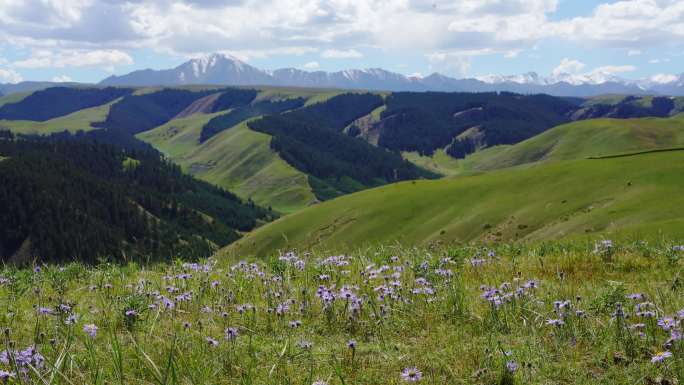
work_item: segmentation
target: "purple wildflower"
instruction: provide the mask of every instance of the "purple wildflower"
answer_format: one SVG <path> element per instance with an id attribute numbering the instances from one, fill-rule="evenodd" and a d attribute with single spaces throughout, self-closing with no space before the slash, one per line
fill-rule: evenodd
<path id="1" fill-rule="evenodd" d="M 206 340 L 209 346 L 214 347 L 215 347 L 219 345 L 219 342 L 216 340 L 210 337 L 206 337 Z"/>
<path id="2" fill-rule="evenodd" d="M 559 327 L 565 324 L 565 322 L 561 319 L 548 319 L 546 322 L 547 325 L 550 325 Z"/>
<path id="3" fill-rule="evenodd" d="M 401 374 L 402 379 L 406 382 L 417 382 L 421 380 L 422 378 L 422 372 L 416 367 L 408 367 L 404 368 Z"/>
<path id="4" fill-rule="evenodd" d="M 234 327 L 230 327 L 225 330 L 225 339 L 228 340 L 235 340 L 239 335 L 238 329 Z"/>
<path id="5" fill-rule="evenodd" d="M 663 330 L 668 331 L 669 331 L 677 325 L 677 321 L 671 317 L 664 317 L 660 319 L 659 319 L 657 323 Z"/>
<path id="6" fill-rule="evenodd" d="M 16 374 L 12 372 L 1 370 L 0 371 L 0 381 L 2 381 L 6 382 L 11 378 L 15 378 L 16 376 Z"/>
<path id="7" fill-rule="evenodd" d="M 354 339 L 350 339 L 347 343 L 347 347 L 353 350 L 356 349 L 357 343 Z"/>
<path id="8" fill-rule="evenodd" d="M 665 352 L 659 352 L 654 355 L 651 359 L 651 362 L 655 364 L 663 362 L 666 358 L 672 357 L 672 353 L 668 351 L 663 351 Z"/>
<path id="9" fill-rule="evenodd" d="M 72 314 L 71 314 L 65 319 L 64 323 L 67 325 L 72 325 L 76 323 L 78 319 L 76 315 Z"/>
<path id="10" fill-rule="evenodd" d="M 83 331 L 87 334 L 92 338 L 95 338 L 97 335 L 98 327 L 94 324 L 85 324 L 83 327 Z"/>
<path id="11" fill-rule="evenodd" d="M 51 308 L 47 307 L 41 307 L 39 308 L 38 309 L 38 314 L 43 315 L 49 315 L 53 314 L 53 310 Z"/>
<path id="12" fill-rule="evenodd" d="M 516 372 L 518 368 L 518 364 L 514 361 L 508 361 L 506 364 L 506 370 L 510 373 L 512 374 Z"/>

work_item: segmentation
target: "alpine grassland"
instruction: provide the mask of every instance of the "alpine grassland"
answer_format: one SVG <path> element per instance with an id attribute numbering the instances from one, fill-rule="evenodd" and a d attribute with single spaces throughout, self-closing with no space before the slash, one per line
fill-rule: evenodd
<path id="1" fill-rule="evenodd" d="M 259 228 L 229 246 L 227 251 L 260 256 L 279 250 L 294 248 L 307 249 L 353 248 L 398 242 L 404 245 L 423 245 L 433 242 L 469 242 L 530 241 L 592 236 L 657 238 L 682 234 L 684 223 L 680 208 L 684 202 L 681 192 L 684 172 L 684 151 L 669 151 L 633 154 L 617 157 L 534 163 L 489 172 L 430 181 L 424 180 L 397 183 L 345 196 L 304 209 Z"/>
<path id="2" fill-rule="evenodd" d="M 684 303 L 682 277 L 682 247 L 675 243 L 635 241 L 615 242 L 605 239 L 595 242 L 501 243 L 493 247 L 432 245 L 424 248 L 391 246 L 351 250 L 346 253 L 283 253 L 259 259 L 220 258 L 190 263 L 179 261 L 150 265 L 78 264 L 38 265 L 21 268 L 6 266 L 0 271 L 1 381 L 6 384 L 536 384 L 672 384 L 684 381 L 684 345 L 681 332 Z"/>

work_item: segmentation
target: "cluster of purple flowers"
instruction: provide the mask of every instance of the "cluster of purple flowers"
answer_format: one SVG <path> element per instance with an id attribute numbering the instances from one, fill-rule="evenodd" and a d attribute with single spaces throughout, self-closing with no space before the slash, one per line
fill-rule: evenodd
<path id="1" fill-rule="evenodd" d="M 280 255 L 279 260 L 287 263 L 292 265 L 297 269 L 301 271 L 303 271 L 306 265 L 304 260 L 299 258 L 297 254 L 291 251 L 281 256 Z"/>
<path id="2" fill-rule="evenodd" d="M 538 282 L 534 280 L 530 280 L 520 285 L 515 286 L 508 282 L 504 282 L 497 287 L 493 287 L 482 285 L 480 288 L 482 292 L 481 297 L 489 302 L 494 308 L 498 309 L 503 305 L 511 302 L 516 299 L 520 299 L 531 294 L 538 286 Z M 517 278 L 516 283 L 520 282 Z"/>
<path id="3" fill-rule="evenodd" d="M 0 363 L 8 367 L 16 368 L 21 375 L 27 375 L 31 367 L 37 370 L 43 369 L 45 365 L 45 358 L 36 350 L 34 346 L 30 346 L 23 350 L 7 350 L 0 352 Z M 16 377 L 17 373 L 13 371 L 0 371 L 0 379 L 5 380 Z"/>

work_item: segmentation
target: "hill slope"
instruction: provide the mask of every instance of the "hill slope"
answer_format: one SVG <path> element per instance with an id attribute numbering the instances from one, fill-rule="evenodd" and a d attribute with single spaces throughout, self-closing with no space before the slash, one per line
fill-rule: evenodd
<path id="1" fill-rule="evenodd" d="M 173 120 L 164 125 L 138 135 L 138 138 L 151 144 L 188 172 L 199 178 L 227 189 L 246 199 L 250 198 L 260 205 L 270 206 L 278 212 L 289 213 L 307 206 L 314 202 L 315 198 L 308 183 L 306 174 L 299 172 L 284 161 L 270 148 L 270 136 L 250 130 L 244 123 L 222 131 L 203 143 L 199 142 L 202 128 L 208 121 L 222 113 L 195 116 Z"/>
<path id="2" fill-rule="evenodd" d="M 17 134 L 46 135 L 59 132 L 68 131 L 74 133 L 78 131 L 88 131 L 96 129 L 92 124 L 103 121 L 107 117 L 110 107 L 117 102 L 116 100 L 105 105 L 82 109 L 67 115 L 58 117 L 45 121 L 39 122 L 27 120 L 0 120 L 0 129 L 7 129 Z"/>
<path id="3" fill-rule="evenodd" d="M 100 259 L 117 260 L 130 258 L 143 259 L 163 259 L 177 257 L 207 257 L 218 247 L 223 246 L 240 237 L 240 232 L 250 230 L 263 221 L 271 219 L 271 213 L 220 189 L 182 174 L 178 167 L 167 162 L 155 151 L 128 150 L 121 147 L 99 144 L 86 140 L 62 140 L 65 136 L 26 140 L 13 140 L 5 133 L 0 141 L 0 196 L 0 261 L 7 262 L 30 263 L 34 257 L 44 261 L 78 260 L 94 263 Z"/>
<path id="4" fill-rule="evenodd" d="M 497 146 L 471 155 L 461 163 L 462 171 L 483 171 L 514 166 L 532 162 L 543 162 L 586 158 L 619 153 L 684 146 L 684 114 L 669 118 L 618 119 L 601 119 L 581 121 L 559 126 L 527 140 L 511 146 Z"/>
<path id="5" fill-rule="evenodd" d="M 225 251 L 264 255 L 279 249 L 322 247 L 356 247 L 371 243 L 396 241 L 408 244 L 421 244 L 438 241 L 507 240 L 538 240 L 569 236 L 640 232 L 647 235 L 680 234 L 684 227 L 681 208 L 684 203 L 684 151 L 671 151 L 605 159 L 587 159 L 559 162 L 502 170 L 478 175 L 433 181 L 403 182 L 345 196 L 290 215 L 255 231 Z"/>

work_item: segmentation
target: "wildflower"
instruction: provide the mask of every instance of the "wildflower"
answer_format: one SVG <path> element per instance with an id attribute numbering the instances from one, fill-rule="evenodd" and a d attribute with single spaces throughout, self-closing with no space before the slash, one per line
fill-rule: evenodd
<path id="1" fill-rule="evenodd" d="M 206 340 L 209 345 L 209 346 L 214 347 L 218 346 L 219 344 L 220 343 L 216 340 L 210 337 L 206 337 Z"/>
<path id="2" fill-rule="evenodd" d="M 561 319 L 548 319 L 546 322 L 547 325 L 550 325 L 559 327 L 565 324 L 565 322 Z"/>
<path id="3" fill-rule="evenodd" d="M 214 288 L 218 287 L 220 284 L 220 282 L 215 280 L 211 282 L 211 287 Z"/>
<path id="4" fill-rule="evenodd" d="M 98 327 L 94 324 L 85 324 L 83 327 L 83 331 L 87 334 L 92 338 L 95 338 L 97 335 Z"/>
<path id="5" fill-rule="evenodd" d="M 138 314 L 139 313 L 135 310 L 131 309 L 125 312 L 125 316 L 128 317 L 136 317 Z"/>
<path id="6" fill-rule="evenodd" d="M 11 378 L 15 378 L 16 376 L 16 374 L 12 372 L 1 370 L 0 371 L 0 381 L 4 381 L 6 382 Z"/>
<path id="7" fill-rule="evenodd" d="M 225 330 L 225 339 L 228 340 L 235 340 L 239 335 L 238 329 L 233 327 L 230 327 Z"/>
<path id="8" fill-rule="evenodd" d="M 506 370 L 510 373 L 512 374 L 516 372 L 518 368 L 518 364 L 514 361 L 508 361 L 506 364 Z"/>
<path id="9" fill-rule="evenodd" d="M 347 343 L 347 347 L 353 350 L 356 349 L 357 343 L 354 339 L 350 339 Z"/>
<path id="10" fill-rule="evenodd" d="M 294 328 L 298 328 L 303 323 L 299 320 L 293 320 L 295 321 L 290 321 L 289 326 L 294 329 Z"/>
<path id="11" fill-rule="evenodd" d="M 40 307 L 38 310 L 38 314 L 43 315 L 49 315 L 53 314 L 53 310 L 51 308 L 45 307 Z"/>
<path id="12" fill-rule="evenodd" d="M 312 385 L 327 385 L 329 384 L 325 381 L 321 380 L 316 380 L 318 381 L 313 382 Z"/>
<path id="13" fill-rule="evenodd" d="M 677 321 L 670 317 L 665 317 L 660 319 L 659 319 L 657 323 L 663 330 L 668 331 L 675 327 L 677 323 Z"/>
<path id="14" fill-rule="evenodd" d="M 310 341 L 306 340 L 302 340 L 298 342 L 298 346 L 302 349 L 307 350 L 311 349 L 313 345 Z"/>
<path id="15" fill-rule="evenodd" d="M 190 329 L 192 325 L 190 324 L 192 323 L 190 323 L 186 321 L 186 322 L 183 323 L 183 328 L 187 330 L 188 329 Z"/>
<path id="16" fill-rule="evenodd" d="M 634 293 L 624 296 L 628 299 L 635 300 L 643 300 L 645 296 L 641 293 Z"/>
<path id="17" fill-rule="evenodd" d="M 407 367 L 405 368 L 404 368 L 401 374 L 402 379 L 407 382 L 417 382 L 421 380 L 422 378 L 422 372 L 418 369 L 415 367 Z"/>
<path id="18" fill-rule="evenodd" d="M 71 314 L 65 319 L 64 323 L 67 325 L 72 325 L 76 323 L 77 321 L 77 316 L 73 314 Z"/>
<path id="19" fill-rule="evenodd" d="M 39 266 L 35 266 L 33 270 L 35 274 L 36 273 L 40 273 L 41 271 L 41 267 Z"/>
<path id="20" fill-rule="evenodd" d="M 672 353 L 668 351 L 663 351 L 665 352 L 659 352 L 654 355 L 651 359 L 651 362 L 655 364 L 663 362 L 666 358 L 672 357 Z"/>
<path id="21" fill-rule="evenodd" d="M 163 296 L 161 298 L 162 305 L 163 304 L 166 309 L 172 309 L 175 307 L 175 303 L 168 298 Z"/>

